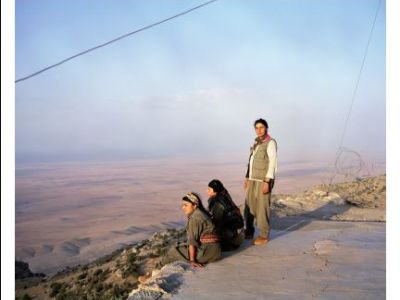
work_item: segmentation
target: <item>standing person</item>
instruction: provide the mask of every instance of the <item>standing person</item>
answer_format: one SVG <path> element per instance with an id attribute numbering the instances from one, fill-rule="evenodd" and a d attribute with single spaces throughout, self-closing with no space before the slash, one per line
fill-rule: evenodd
<path id="1" fill-rule="evenodd" d="M 240 210 L 233 201 L 229 193 L 223 185 L 222 182 L 217 179 L 213 179 L 208 185 L 207 193 L 209 197 L 208 204 L 208 210 L 215 225 L 218 234 L 221 240 L 220 242 L 222 251 L 228 251 L 238 249 L 244 240 L 244 225 L 243 218 L 240 212 Z"/>
<path id="2" fill-rule="evenodd" d="M 244 186 L 246 193 L 246 199 L 244 212 L 246 227 L 246 238 L 251 239 L 254 234 L 254 218 L 261 234 L 252 242 L 256 245 L 261 245 L 267 243 L 269 239 L 270 229 L 270 216 L 271 193 L 274 185 L 275 175 L 277 168 L 277 144 L 275 140 L 271 138 L 268 132 L 268 124 L 265 120 L 260 118 L 254 122 L 255 131 L 257 136 L 253 145 L 250 150 L 250 154 Z"/>

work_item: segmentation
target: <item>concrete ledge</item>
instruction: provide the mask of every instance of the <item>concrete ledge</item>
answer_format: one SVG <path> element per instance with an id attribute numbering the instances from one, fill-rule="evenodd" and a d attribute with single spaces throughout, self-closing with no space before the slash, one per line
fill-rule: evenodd
<path id="1" fill-rule="evenodd" d="M 240 250 L 224 254 L 222 260 L 197 271 L 185 273 L 183 277 L 184 281 L 178 293 L 171 297 L 176 300 L 185 299 L 216 299 L 220 300 L 229 299 L 293 299 L 297 300 L 306 299 L 385 299 L 385 223 L 377 222 L 361 222 L 307 221 L 305 226 L 298 225 L 298 229 L 291 231 L 273 231 L 271 235 L 272 239 L 268 244 L 261 246 L 252 246 L 249 240 Z"/>

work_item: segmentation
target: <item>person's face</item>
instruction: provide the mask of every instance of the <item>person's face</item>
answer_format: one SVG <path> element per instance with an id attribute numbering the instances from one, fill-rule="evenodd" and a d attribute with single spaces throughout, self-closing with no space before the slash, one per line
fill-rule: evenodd
<path id="1" fill-rule="evenodd" d="M 266 134 L 267 128 L 261 123 L 257 123 L 255 126 L 255 131 L 257 136 L 260 137 L 264 136 Z"/>
<path id="2" fill-rule="evenodd" d="M 209 198 L 214 197 L 216 196 L 216 192 L 210 187 L 208 187 L 207 190 L 207 194 Z"/>
<path id="3" fill-rule="evenodd" d="M 181 206 L 181 208 L 185 215 L 188 216 L 192 214 L 197 207 L 198 206 L 194 205 L 191 203 L 187 201 L 182 201 Z"/>

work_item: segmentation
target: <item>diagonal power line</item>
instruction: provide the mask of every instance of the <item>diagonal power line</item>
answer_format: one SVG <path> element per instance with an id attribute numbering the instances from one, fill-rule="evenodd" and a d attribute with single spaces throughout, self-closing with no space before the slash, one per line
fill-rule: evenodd
<path id="1" fill-rule="evenodd" d="M 356 152 L 349 149 L 344 148 L 343 145 L 344 139 L 352 112 L 360 81 L 363 70 L 371 41 L 379 11 L 382 0 L 378 0 L 378 2 L 375 13 L 364 52 L 362 61 L 357 77 L 355 86 L 352 94 L 351 101 L 347 114 L 343 130 L 341 136 L 339 146 L 337 149 L 334 165 L 335 167 L 330 178 L 328 187 L 332 185 L 334 177 L 341 172 L 338 170 L 342 168 L 340 165 L 340 161 L 343 155 L 350 153 L 354 154 L 359 159 L 360 165 L 360 170 L 363 164 L 363 161 L 360 155 Z"/>
<path id="2" fill-rule="evenodd" d="M 378 3 L 376 9 L 375 15 L 369 34 L 368 40 L 365 49 L 361 66 L 360 67 L 356 82 L 355 88 L 354 88 L 348 113 L 346 119 L 339 145 L 339 149 L 342 148 L 345 135 L 350 117 L 352 112 L 353 106 L 357 93 L 360 81 L 361 76 L 363 71 L 367 55 L 372 37 L 376 22 L 379 10 L 381 4 L 381 0 L 378 0 Z"/>
<path id="3" fill-rule="evenodd" d="M 78 53 L 62 60 L 24 77 L 19 78 L 14 82 L 17 83 L 29 79 L 51 69 L 61 65 L 71 60 L 108 45 L 116 42 L 123 39 L 140 32 L 151 28 L 179 17 L 189 13 L 219 0 L 212 0 L 189 9 L 167 18 L 162 20 L 143 27 L 115 38 L 111 40 L 93 47 Z"/>

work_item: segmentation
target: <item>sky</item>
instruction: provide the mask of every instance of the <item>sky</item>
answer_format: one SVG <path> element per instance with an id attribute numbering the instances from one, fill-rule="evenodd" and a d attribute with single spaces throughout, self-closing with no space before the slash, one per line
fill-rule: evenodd
<path id="1" fill-rule="evenodd" d="M 310 153 L 334 153 L 339 145 L 376 9 L 379 0 L 301 0 L 257 1 L 220 0 L 184 16 L 137 34 L 66 63 L 28 80 L 15 84 L 16 132 L 16 161 L 94 159 L 114 159 L 130 157 L 155 157 L 187 155 L 208 155 L 224 153 L 247 153 L 254 138 L 253 121 L 261 117 L 268 121 L 270 134 L 278 141 L 278 151 L 294 158 Z M 27 75 L 81 51 L 203 3 L 199 1 L 43 1 L 17 1 L 15 25 L 16 79 Z M 386 140 L 385 113 L 385 1 L 382 1 L 345 136 L 343 146 L 358 152 L 375 152 L 384 157 Z"/>

